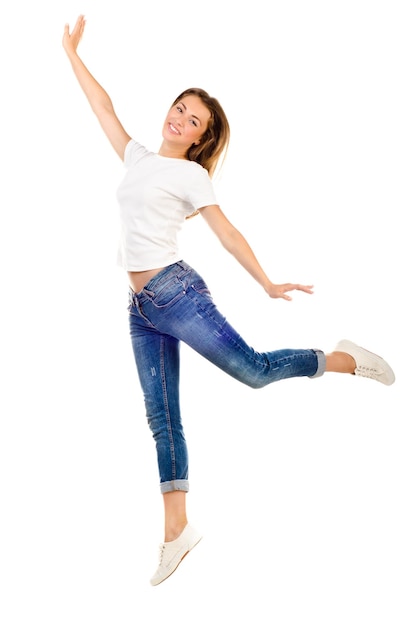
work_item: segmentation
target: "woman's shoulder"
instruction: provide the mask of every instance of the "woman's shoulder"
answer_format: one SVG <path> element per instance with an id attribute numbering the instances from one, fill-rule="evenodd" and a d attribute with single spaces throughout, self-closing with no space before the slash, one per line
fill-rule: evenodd
<path id="1" fill-rule="evenodd" d="M 132 138 L 127 144 L 125 149 L 124 160 L 125 165 L 129 166 L 135 163 L 144 157 L 148 155 L 154 154 L 138 141 Z"/>

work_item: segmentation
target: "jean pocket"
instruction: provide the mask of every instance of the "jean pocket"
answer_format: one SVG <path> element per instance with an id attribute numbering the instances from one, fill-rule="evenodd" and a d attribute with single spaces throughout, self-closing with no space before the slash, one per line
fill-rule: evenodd
<path id="1" fill-rule="evenodd" d="M 212 300 L 212 296 L 210 291 L 207 285 L 203 279 L 199 279 L 192 284 L 191 287 L 195 292 L 202 296 L 205 296 Z"/>
<path id="2" fill-rule="evenodd" d="M 144 290 L 144 292 L 150 302 L 157 308 L 163 308 L 171 306 L 185 294 L 184 286 L 175 279 L 164 285 L 159 286 L 155 291 L 151 292 Z"/>

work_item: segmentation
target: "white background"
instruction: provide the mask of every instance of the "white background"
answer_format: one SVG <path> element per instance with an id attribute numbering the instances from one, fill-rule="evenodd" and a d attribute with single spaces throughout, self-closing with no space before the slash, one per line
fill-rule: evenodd
<path id="1" fill-rule="evenodd" d="M 138 3 L 106 0 L 17 2 L 2 9 L 2 38 L 0 270 L 1 274 L 0 621 L 3 626 L 201 625 L 250 623 L 289 626 L 416 626 L 417 619 L 415 328 L 416 90 L 416 26 L 411 1 L 266 1 L 230 3 L 225 0 Z M 115 191 L 123 172 L 75 80 L 60 42 L 65 21 L 72 25 L 80 12 L 88 18 L 80 55 L 111 96 L 117 112 L 129 133 L 153 149 L 159 149 L 161 124 L 173 98 L 187 86 L 201 86 L 220 99 L 229 117 L 233 136 L 226 164 L 215 182 L 221 207 L 248 239 L 272 280 L 315 283 L 315 295 L 294 294 L 293 303 L 270 299 L 220 246 L 200 217 L 186 223 L 182 239 L 184 257 L 204 275 L 218 305 L 249 343 L 260 350 L 289 347 L 319 347 L 329 352 L 338 340 L 346 337 L 384 355 L 396 371 L 397 381 L 391 388 L 364 379 L 330 374 L 319 380 L 290 380 L 255 392 L 226 377 L 185 347 L 182 351 L 182 404 L 191 462 L 189 518 L 205 537 L 171 578 L 155 589 L 147 582 L 156 567 L 163 522 L 153 441 L 147 426 L 128 335 L 126 277 L 116 265 L 118 219 Z"/>

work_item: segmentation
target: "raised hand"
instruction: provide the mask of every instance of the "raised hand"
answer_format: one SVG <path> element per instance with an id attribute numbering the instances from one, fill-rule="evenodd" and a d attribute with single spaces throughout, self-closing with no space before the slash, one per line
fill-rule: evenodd
<path id="1" fill-rule="evenodd" d="M 76 52 L 84 31 L 86 21 L 84 16 L 80 15 L 77 20 L 71 33 L 69 29 L 69 24 L 65 24 L 64 30 L 63 41 L 62 39 L 63 46 L 67 53 L 74 53 Z"/>

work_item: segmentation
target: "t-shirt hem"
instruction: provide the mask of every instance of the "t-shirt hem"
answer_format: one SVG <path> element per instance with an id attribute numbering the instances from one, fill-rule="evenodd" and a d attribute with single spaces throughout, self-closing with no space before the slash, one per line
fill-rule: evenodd
<path id="1" fill-rule="evenodd" d="M 151 265 L 145 264 L 147 265 L 137 266 L 138 265 L 133 266 L 129 264 L 118 263 L 118 266 L 122 269 L 128 272 L 139 272 L 153 270 L 163 268 L 178 262 L 182 260 L 182 256 L 178 255 L 180 256 L 166 260 L 159 263 L 152 263 Z"/>

